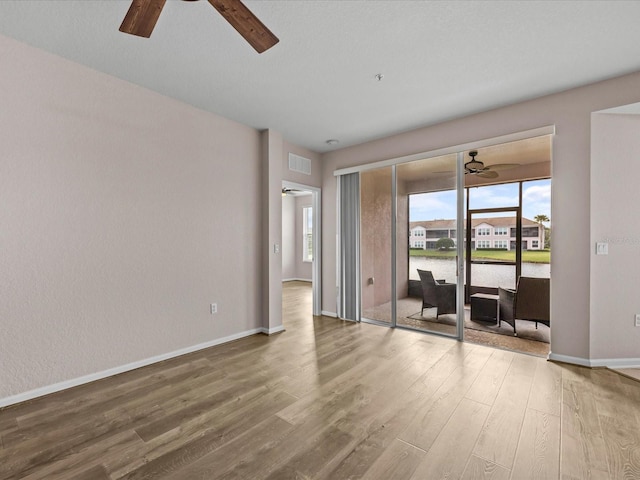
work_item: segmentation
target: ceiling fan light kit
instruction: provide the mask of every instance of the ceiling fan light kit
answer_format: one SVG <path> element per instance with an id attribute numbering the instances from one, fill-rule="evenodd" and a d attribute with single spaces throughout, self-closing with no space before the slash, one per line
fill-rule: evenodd
<path id="1" fill-rule="evenodd" d="M 276 45 L 280 41 L 240 0 L 207 0 L 259 54 Z M 131 5 L 119 29 L 122 32 L 142 37 L 149 38 L 156 24 L 166 0 L 132 0 Z M 192 2 L 196 0 L 183 0 Z"/>
<path id="2" fill-rule="evenodd" d="M 475 159 L 478 153 L 477 151 L 469 151 L 469 155 L 473 159 L 466 163 L 465 164 L 465 171 L 468 173 L 476 173 L 484 168 L 484 164 L 482 162 Z"/>

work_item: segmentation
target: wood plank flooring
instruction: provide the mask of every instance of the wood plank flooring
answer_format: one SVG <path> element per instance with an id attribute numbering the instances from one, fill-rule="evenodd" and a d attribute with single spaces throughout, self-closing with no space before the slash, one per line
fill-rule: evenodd
<path id="1" fill-rule="evenodd" d="M 640 383 L 612 372 L 551 363 L 539 358 L 407 331 L 311 316 L 310 285 L 299 282 L 285 283 L 283 304 L 286 332 L 273 336 L 257 335 L 0 410 L 0 479 L 70 479 L 74 480 L 159 479 L 331 479 L 421 480 L 442 479 L 640 479 Z"/>

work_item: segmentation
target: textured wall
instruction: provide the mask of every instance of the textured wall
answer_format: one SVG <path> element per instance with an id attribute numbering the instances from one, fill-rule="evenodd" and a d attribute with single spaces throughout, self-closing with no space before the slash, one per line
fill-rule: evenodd
<path id="1" fill-rule="evenodd" d="M 640 358 L 640 328 L 634 326 L 635 314 L 640 313 L 640 299 L 637 294 L 640 283 L 640 224 L 637 220 L 637 207 L 640 203 L 640 196 L 636 174 L 640 144 L 640 115 L 594 114 L 592 120 L 591 201 L 591 342 L 591 357 L 598 359 L 625 358 Z M 595 255 L 595 242 L 609 242 L 609 255 Z"/>
<path id="2" fill-rule="evenodd" d="M 300 184 L 319 188 L 322 187 L 322 169 L 321 156 L 317 153 L 283 140 L 282 173 L 282 179 L 288 181 Z M 289 152 L 311 160 L 311 175 L 309 175 L 289 170 L 288 161 Z"/>
<path id="3" fill-rule="evenodd" d="M 364 172 L 361 176 L 361 219 L 360 228 L 361 250 L 360 255 L 361 271 L 362 310 L 391 301 L 391 188 L 391 167 Z M 374 283 L 369 283 L 370 278 L 374 278 Z"/>
<path id="4" fill-rule="evenodd" d="M 260 327 L 260 139 L 259 132 L 0 36 L 2 67 L 0 78 L 0 129 L 3 138 L 0 159 L 0 320 L 0 399 L 35 389 Z M 218 302 L 219 313 L 213 317 L 208 311 L 210 302 Z"/>

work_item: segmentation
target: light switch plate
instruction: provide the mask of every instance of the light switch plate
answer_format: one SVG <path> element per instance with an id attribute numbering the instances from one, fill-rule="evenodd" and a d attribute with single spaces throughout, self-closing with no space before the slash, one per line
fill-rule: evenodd
<path id="1" fill-rule="evenodd" d="M 608 243 L 602 242 L 597 242 L 596 245 L 596 255 L 608 255 Z"/>

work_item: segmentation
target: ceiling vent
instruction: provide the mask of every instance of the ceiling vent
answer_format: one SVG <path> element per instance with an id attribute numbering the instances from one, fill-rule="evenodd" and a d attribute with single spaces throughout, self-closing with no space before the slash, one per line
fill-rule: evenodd
<path id="1" fill-rule="evenodd" d="M 294 153 L 289 153 L 289 170 L 301 173 L 308 175 L 311 175 L 311 160 L 301 156 L 293 154 Z"/>

